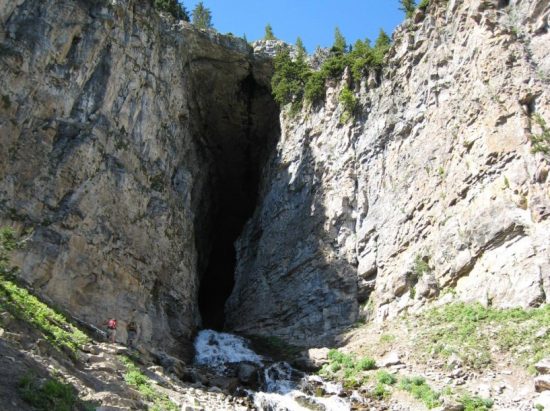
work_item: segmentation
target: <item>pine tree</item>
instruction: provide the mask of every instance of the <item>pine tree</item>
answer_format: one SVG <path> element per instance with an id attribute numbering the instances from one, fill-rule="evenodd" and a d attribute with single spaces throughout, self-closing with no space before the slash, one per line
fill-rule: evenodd
<path id="1" fill-rule="evenodd" d="M 167 12 L 173 15 L 176 19 L 180 19 L 185 21 L 189 21 L 189 16 L 187 11 L 183 3 L 177 0 L 154 0 L 154 7 L 158 10 Z"/>
<path id="2" fill-rule="evenodd" d="M 334 43 L 332 47 L 331 51 L 338 53 L 345 53 L 347 49 L 347 46 L 346 41 L 339 28 L 337 26 L 335 29 L 334 39 Z"/>
<path id="3" fill-rule="evenodd" d="M 198 28 L 203 29 L 209 29 L 213 27 L 212 22 L 212 17 L 210 9 L 205 7 L 201 0 L 195 7 L 192 13 L 192 21 L 194 25 Z"/>
<path id="4" fill-rule="evenodd" d="M 303 43 L 302 39 L 299 37 L 297 37 L 295 45 L 296 46 L 297 54 L 297 58 L 299 59 L 303 59 L 306 57 L 307 53 L 307 52 Z"/>
<path id="5" fill-rule="evenodd" d="M 391 46 L 391 40 L 389 36 L 385 32 L 383 29 L 380 29 L 379 35 L 375 42 L 375 45 L 373 51 L 373 63 L 375 66 L 382 67 L 383 63 L 384 57 L 389 50 Z"/>
<path id="6" fill-rule="evenodd" d="M 272 26 L 269 24 L 268 23 L 265 27 L 264 41 L 265 40 L 275 40 L 276 38 L 273 32 Z"/>
<path id="7" fill-rule="evenodd" d="M 416 8 L 416 5 L 415 0 L 400 0 L 400 4 L 401 4 L 400 10 L 405 12 L 407 18 L 410 18 L 413 14 Z"/>

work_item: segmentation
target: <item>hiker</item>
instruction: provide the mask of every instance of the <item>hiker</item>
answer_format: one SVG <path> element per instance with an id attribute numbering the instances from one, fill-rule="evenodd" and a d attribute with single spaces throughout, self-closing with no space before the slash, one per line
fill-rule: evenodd
<path id="1" fill-rule="evenodd" d="M 117 321 L 115 318 L 111 318 L 102 325 L 106 325 L 108 330 L 108 339 L 109 339 L 111 343 L 115 343 L 117 325 Z"/>
<path id="2" fill-rule="evenodd" d="M 133 319 L 127 323 L 127 346 L 131 348 L 135 348 L 136 338 L 137 340 L 138 328 L 136 323 Z"/>

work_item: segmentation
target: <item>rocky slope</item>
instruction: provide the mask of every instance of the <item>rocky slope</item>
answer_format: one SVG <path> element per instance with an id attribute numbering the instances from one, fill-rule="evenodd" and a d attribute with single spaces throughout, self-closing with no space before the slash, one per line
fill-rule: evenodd
<path id="1" fill-rule="evenodd" d="M 85 322 L 98 325 L 113 315 L 119 319 L 121 341 L 125 340 L 125 323 L 134 317 L 142 331 L 141 344 L 188 357 L 191 338 L 201 320 L 198 305 L 199 277 L 206 272 L 215 237 L 237 236 L 254 203 L 257 175 L 271 144 L 278 136 L 278 109 L 273 102 L 268 89 L 270 62 L 255 58 L 244 40 L 196 30 L 189 25 L 158 14 L 143 1 L 64 1 L 46 2 L 1 0 L 0 5 L 0 63 L 1 67 L 0 142 L 0 221 L 33 230 L 26 248 L 16 258 L 22 275 L 37 291 Z M 221 209 L 230 216 L 221 227 L 215 226 Z"/>
<path id="2" fill-rule="evenodd" d="M 236 331 L 280 336 L 297 343 L 324 344 L 342 329 L 362 317 L 380 320 L 417 310 L 433 301 L 477 301 L 497 307 L 534 307 L 550 301 L 550 192 L 548 156 L 532 152 L 531 137 L 544 131 L 533 119 L 539 115 L 550 125 L 550 66 L 548 21 L 550 10 L 547 0 L 507 1 L 454 0 L 430 5 L 425 13 L 420 11 L 398 28 L 381 81 L 373 73 L 354 88 L 360 104 L 353 122 L 341 123 L 343 109 L 338 102 L 339 91 L 350 81 L 349 76 L 328 85 L 326 102 L 321 106 L 304 108 L 297 116 L 281 115 L 282 134 L 263 185 L 261 203 L 237 243 L 236 286 L 226 306 L 227 325 Z"/>

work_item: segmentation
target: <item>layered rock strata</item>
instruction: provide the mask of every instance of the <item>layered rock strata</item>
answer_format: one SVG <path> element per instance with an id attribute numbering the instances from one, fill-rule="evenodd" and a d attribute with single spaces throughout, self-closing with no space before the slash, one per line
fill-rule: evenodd
<path id="1" fill-rule="evenodd" d="M 550 34 L 548 30 L 550 7 L 546 0 L 518 1 L 455 0 L 447 2 L 431 2 L 426 12 L 419 11 L 396 30 L 387 65 L 379 79 L 373 72 L 359 84 L 353 84 L 347 73 L 341 82 L 329 83 L 325 104 L 305 108 L 296 116 L 281 114 L 282 135 L 263 187 L 261 203 L 238 242 L 237 284 L 226 306 L 228 327 L 242 332 L 276 335 L 297 343 L 325 344 L 340 330 L 363 316 L 380 320 L 420 309 L 428 302 L 475 301 L 498 307 L 533 307 L 550 301 L 550 192 L 548 155 L 533 152 L 532 139 L 550 128 Z M 354 121 L 346 122 L 338 97 L 345 84 L 353 87 L 359 102 Z"/>
<path id="2" fill-rule="evenodd" d="M 211 257 L 212 238 L 219 235 L 213 219 L 220 209 L 234 209 L 255 199 L 255 180 L 271 143 L 278 135 L 278 111 L 269 94 L 270 62 L 254 58 L 251 49 L 244 40 L 195 29 L 189 24 L 158 15 L 146 2 L 130 1 L 0 1 L 0 66 L 0 209 L 2 222 L 33 230 L 25 247 L 16 257 L 22 276 L 40 293 L 85 322 L 97 325 L 113 315 L 119 319 L 119 340 L 125 341 L 125 323 L 133 318 L 140 324 L 142 345 L 188 357 L 190 340 L 201 320 L 197 302 L 200 277 Z"/>

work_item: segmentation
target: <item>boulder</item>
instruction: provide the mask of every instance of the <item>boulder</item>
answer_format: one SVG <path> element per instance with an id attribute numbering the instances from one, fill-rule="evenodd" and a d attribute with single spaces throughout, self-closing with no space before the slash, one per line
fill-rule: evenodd
<path id="1" fill-rule="evenodd" d="M 545 358 L 535 364 L 535 369 L 541 374 L 550 374 L 550 358 Z"/>
<path id="2" fill-rule="evenodd" d="M 541 392 L 550 390 L 550 375 L 546 374 L 548 375 L 542 375 L 538 376 L 534 379 L 535 389 L 537 392 Z"/>

